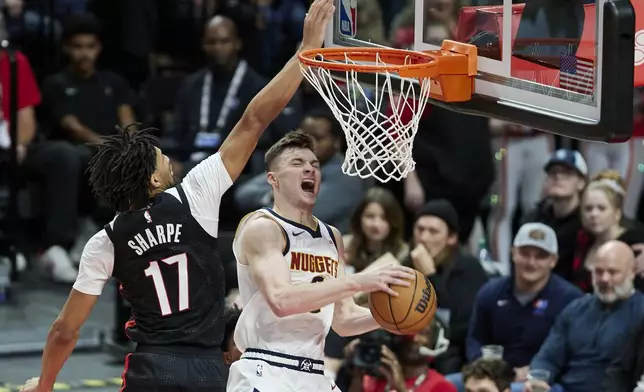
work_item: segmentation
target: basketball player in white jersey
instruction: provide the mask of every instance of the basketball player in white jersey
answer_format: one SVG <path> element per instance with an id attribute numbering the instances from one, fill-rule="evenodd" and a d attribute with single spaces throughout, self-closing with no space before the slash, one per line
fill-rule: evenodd
<path id="1" fill-rule="evenodd" d="M 340 232 L 315 218 L 312 211 L 320 184 L 319 163 L 313 151 L 314 141 L 310 135 L 297 131 L 287 135 L 275 144 L 266 154 L 267 178 L 273 189 L 275 206 L 271 209 L 261 209 L 246 216 L 239 225 L 233 246 L 237 261 L 239 287 L 243 308 L 234 336 L 236 346 L 243 352 L 241 359 L 231 366 L 227 392 L 338 391 L 333 382 L 324 376 L 324 341 L 331 326 L 341 336 L 358 335 L 379 328 L 368 309 L 357 306 L 352 297 L 356 292 L 369 292 L 381 290 L 395 296 L 389 284 L 409 286 L 409 279 L 413 279 L 413 270 L 400 266 L 386 266 L 371 272 L 345 276 L 342 254 L 343 246 Z"/>
<path id="2" fill-rule="evenodd" d="M 541 198 L 543 185 L 546 176 L 543 167 L 547 161 L 554 147 L 554 139 L 552 135 L 515 124 L 495 119 L 490 119 L 490 130 L 493 136 L 492 143 L 492 149 L 497 170 L 493 191 L 497 198 L 491 212 L 488 225 L 488 237 L 496 260 L 500 262 L 499 267 L 502 273 L 506 274 L 510 273 L 510 251 L 512 234 L 512 219 L 518 204 L 524 213 L 530 212 Z"/>

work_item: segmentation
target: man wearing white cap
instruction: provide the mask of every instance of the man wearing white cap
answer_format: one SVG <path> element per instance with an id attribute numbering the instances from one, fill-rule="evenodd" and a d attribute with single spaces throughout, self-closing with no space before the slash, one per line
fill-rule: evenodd
<path id="1" fill-rule="evenodd" d="M 529 363 L 539 350 L 557 316 L 569 303 L 583 295 L 579 289 L 552 272 L 557 262 L 558 243 L 554 230 L 543 223 L 525 223 L 519 230 L 513 241 L 512 256 L 514 267 L 514 275 L 488 281 L 478 293 L 469 330 L 466 351 L 469 362 L 481 357 L 481 348 L 490 345 L 497 345 L 503 347 L 503 359 L 515 369 L 517 382 L 525 381 Z M 447 379 L 459 387 L 460 375 L 449 375 Z M 512 389 L 514 391 L 522 389 L 517 383 Z"/>

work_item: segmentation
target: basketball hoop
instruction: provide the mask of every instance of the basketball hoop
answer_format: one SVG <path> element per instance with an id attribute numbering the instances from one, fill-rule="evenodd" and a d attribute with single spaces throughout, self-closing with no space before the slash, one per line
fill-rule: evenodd
<path id="1" fill-rule="evenodd" d="M 412 156 L 412 145 L 418 129 L 420 119 L 430 98 L 451 102 L 470 100 L 473 90 L 473 76 L 477 73 L 476 46 L 446 40 L 439 51 L 420 52 L 380 47 L 354 48 L 326 48 L 303 51 L 299 55 L 303 75 L 320 94 L 342 127 L 347 141 L 347 149 L 342 169 L 345 174 L 362 178 L 373 177 L 382 182 L 404 179 L 416 166 Z M 375 89 L 372 94 L 359 83 L 360 75 L 365 73 L 373 74 Z M 383 111 L 384 104 L 389 106 L 391 113 L 388 117 Z M 403 114 L 412 116 L 408 122 L 402 121 Z M 394 74 L 399 76 L 398 80 L 391 80 Z"/>

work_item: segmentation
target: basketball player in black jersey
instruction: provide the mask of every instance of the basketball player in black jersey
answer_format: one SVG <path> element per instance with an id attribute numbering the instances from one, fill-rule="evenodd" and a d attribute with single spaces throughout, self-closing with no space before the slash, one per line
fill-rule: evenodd
<path id="1" fill-rule="evenodd" d="M 88 242 L 83 253 L 76 282 L 66 303 L 52 327 L 44 350 L 40 377 L 29 380 L 21 391 L 51 392 L 58 373 L 73 350 L 81 327 L 89 315 L 108 279 L 112 276 L 121 283 L 121 293 L 132 307 L 132 318 L 125 327 L 129 337 L 138 344 L 136 350 L 126 358 L 122 392 L 225 391 L 227 372 L 221 349 L 224 332 L 224 273 L 218 254 L 217 237 L 219 206 L 222 195 L 242 171 L 263 132 L 290 100 L 302 81 L 299 62 L 295 55 L 283 69 L 250 103 L 239 121 L 216 154 L 203 161 L 187 174 L 181 185 L 173 187 L 173 173 L 168 159 L 157 146 L 155 139 L 144 132 L 125 129 L 104 140 L 90 166 L 90 181 L 97 196 L 117 211 L 117 216 Z M 314 0 L 305 19 L 301 50 L 321 48 L 326 27 L 334 11 L 333 0 Z"/>

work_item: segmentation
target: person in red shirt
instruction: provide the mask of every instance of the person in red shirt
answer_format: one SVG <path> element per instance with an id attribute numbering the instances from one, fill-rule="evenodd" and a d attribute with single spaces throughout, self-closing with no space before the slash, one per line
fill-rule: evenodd
<path id="1" fill-rule="evenodd" d="M 441 374 L 430 368 L 429 358 L 421 353 L 421 347 L 427 348 L 435 345 L 434 338 L 437 326 L 436 322 L 432 322 L 425 330 L 413 336 L 407 336 L 396 338 L 392 349 L 382 345 L 381 358 L 382 365 L 380 369 L 381 377 L 375 377 L 368 375 L 363 376 L 362 383 L 362 392 L 457 392 L 457 388 L 447 381 Z"/>
<path id="2" fill-rule="evenodd" d="M 24 176 L 38 180 L 42 187 L 43 193 L 45 226 L 43 232 L 44 251 L 41 260 L 51 273 L 54 280 L 63 283 L 73 283 L 77 274 L 72 262 L 67 255 L 65 248 L 74 242 L 76 234 L 78 190 L 83 167 L 73 146 L 65 142 L 40 140 L 37 136 L 37 125 L 34 109 L 41 101 L 41 95 L 28 60 L 22 53 L 16 51 L 17 91 L 17 146 L 19 169 Z M 9 57 L 5 51 L 0 56 L 0 98 L 1 102 L 0 125 L 0 155 L 8 156 L 8 151 L 12 143 L 9 133 L 11 99 L 10 82 L 14 76 L 11 72 Z"/>

